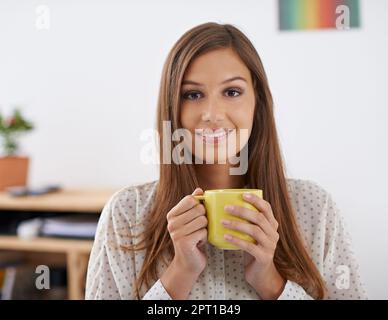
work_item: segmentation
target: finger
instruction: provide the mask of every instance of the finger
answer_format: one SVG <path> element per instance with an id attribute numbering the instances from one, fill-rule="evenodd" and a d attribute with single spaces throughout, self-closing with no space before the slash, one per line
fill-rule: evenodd
<path id="1" fill-rule="evenodd" d="M 208 235 L 206 227 L 196 231 L 189 235 L 193 238 L 194 244 L 197 243 L 201 243 L 201 247 L 202 246 L 207 243 L 207 237 Z"/>
<path id="2" fill-rule="evenodd" d="M 272 208 L 270 204 L 268 202 L 254 194 L 250 193 L 244 193 L 243 196 L 244 200 L 245 200 L 251 204 L 259 210 L 259 212 L 262 212 L 263 214 L 270 223 L 277 229 L 278 225 L 278 224 L 273 214 Z"/>
<path id="3" fill-rule="evenodd" d="M 181 226 L 186 224 L 192 221 L 198 217 L 206 214 L 206 210 L 203 204 L 200 203 L 196 205 L 196 206 L 180 215 L 172 218 L 174 224 L 178 225 L 176 226 Z"/>
<path id="4" fill-rule="evenodd" d="M 252 255 L 255 258 L 260 256 L 264 251 L 258 246 L 252 243 L 229 234 L 225 234 L 224 237 L 227 241 L 232 243 L 236 245 L 236 246 Z"/>
<path id="5" fill-rule="evenodd" d="M 181 228 L 177 230 L 177 234 L 179 231 L 180 235 L 181 236 L 187 236 L 194 232 L 198 230 L 206 227 L 208 223 L 206 216 L 200 216 L 189 223 L 185 225 Z"/>
<path id="6" fill-rule="evenodd" d="M 203 194 L 203 190 L 200 188 L 198 187 L 193 191 L 192 195 L 199 195 Z"/>
<path id="7" fill-rule="evenodd" d="M 193 195 L 202 191 L 202 189 L 198 188 L 196 189 L 195 189 L 192 195 L 188 195 L 183 198 L 178 204 L 171 209 L 167 215 L 167 218 L 171 218 L 171 217 L 179 215 L 189 210 L 199 203 L 198 200 L 193 197 Z"/>
<path id="8" fill-rule="evenodd" d="M 272 237 L 276 231 L 274 228 L 265 217 L 261 212 L 254 211 L 240 206 L 233 206 L 227 205 L 229 206 L 225 206 L 225 210 L 231 214 L 235 216 L 239 217 L 252 223 L 255 225 L 259 226 L 269 237 Z"/>
<path id="9" fill-rule="evenodd" d="M 263 231 L 262 229 L 261 229 L 257 226 L 256 225 L 244 222 L 228 220 L 223 220 L 221 221 L 225 228 L 239 231 L 248 235 L 255 239 L 258 245 L 271 249 L 273 249 L 273 243 Z"/>

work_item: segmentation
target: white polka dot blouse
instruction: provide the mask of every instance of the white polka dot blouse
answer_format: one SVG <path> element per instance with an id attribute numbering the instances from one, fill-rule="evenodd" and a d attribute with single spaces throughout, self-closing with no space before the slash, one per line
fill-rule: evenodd
<path id="1" fill-rule="evenodd" d="M 133 283 L 141 268 L 144 258 L 144 250 L 138 251 L 126 250 L 122 248 L 132 244 L 131 234 L 142 232 L 143 224 L 136 225 L 146 219 L 153 202 L 156 190 L 157 181 L 126 187 L 114 193 L 104 207 L 99 221 L 88 267 L 85 299 L 137 299 Z M 367 299 L 366 294 L 360 279 L 358 266 L 351 248 L 351 240 L 336 204 L 329 193 L 313 181 L 296 179 L 287 179 L 287 185 L 296 214 L 297 221 L 312 258 L 326 283 L 327 299 Z M 260 297 L 244 279 L 244 256 L 242 250 L 220 250 L 207 243 L 205 248 L 208 259 L 208 265 L 197 280 L 187 298 L 193 300 L 217 299 L 222 300 L 261 299 Z M 170 296 L 158 278 L 150 288 L 142 287 L 140 291 L 141 299 L 170 300 Z M 288 280 L 278 299 L 308 300 L 312 299 L 300 285 Z M 168 266 L 161 260 L 158 266 L 158 274 L 160 277 Z M 345 271 L 347 279 L 342 278 Z"/>

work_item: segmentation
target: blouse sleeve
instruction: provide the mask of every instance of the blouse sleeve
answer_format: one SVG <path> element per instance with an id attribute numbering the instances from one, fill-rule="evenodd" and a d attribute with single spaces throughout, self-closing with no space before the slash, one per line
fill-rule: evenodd
<path id="1" fill-rule="evenodd" d="M 111 197 L 104 207 L 99 221 L 93 246 L 89 260 L 86 284 L 85 299 L 100 299 L 105 300 L 124 299 L 133 300 L 137 299 L 134 285 L 134 281 L 136 276 L 136 264 L 134 251 L 125 248 L 128 244 L 132 244 L 131 237 L 131 223 L 130 218 L 123 210 L 128 210 L 128 195 L 124 200 L 121 195 L 117 193 Z M 170 300 L 171 298 L 164 288 L 159 279 L 145 294 L 142 299 Z M 126 208 L 122 207 L 126 202 Z M 131 207 L 136 208 L 136 204 Z"/>
<path id="2" fill-rule="evenodd" d="M 155 283 L 148 291 L 144 296 L 142 300 L 172 300 L 172 299 L 165 289 L 159 278 Z"/>
<path id="3" fill-rule="evenodd" d="M 352 249 L 352 241 L 344 220 L 336 204 L 329 193 L 327 196 L 326 234 L 324 248 L 323 276 L 326 283 L 327 295 L 327 299 L 367 299 L 367 295 L 361 280 L 359 266 L 356 260 L 354 252 Z"/>
<path id="4" fill-rule="evenodd" d="M 326 299 L 339 299 L 343 300 L 358 299 L 368 299 L 360 279 L 359 271 L 359 267 L 352 250 L 352 242 L 342 217 L 336 204 L 333 200 L 330 194 L 326 192 L 326 197 L 320 221 L 321 223 L 317 229 L 318 231 L 312 241 L 320 243 L 318 247 L 323 248 L 322 256 L 324 261 L 318 261 L 317 265 L 320 270 L 326 285 Z M 284 290 L 278 299 L 288 299 L 309 300 L 313 298 L 307 294 L 303 288 L 294 282 L 287 281 Z"/>

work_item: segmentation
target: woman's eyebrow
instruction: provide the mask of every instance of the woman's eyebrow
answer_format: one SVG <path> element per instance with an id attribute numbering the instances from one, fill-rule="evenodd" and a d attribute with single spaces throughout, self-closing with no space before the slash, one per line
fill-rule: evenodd
<path id="1" fill-rule="evenodd" d="M 241 80 L 247 82 L 246 79 L 240 76 L 237 76 L 230 78 L 223 81 L 220 83 L 222 84 L 236 80 Z M 182 85 L 190 84 L 194 85 L 203 86 L 203 84 L 190 80 L 184 80 L 182 83 Z"/>
<path id="2" fill-rule="evenodd" d="M 220 84 L 222 84 L 236 80 L 241 80 L 246 82 L 248 81 L 244 78 L 240 76 L 236 76 L 229 79 L 225 80 Z"/>
<path id="3" fill-rule="evenodd" d="M 182 85 L 192 84 L 193 85 L 203 86 L 203 85 L 197 82 L 190 80 L 184 80 L 182 83 Z"/>

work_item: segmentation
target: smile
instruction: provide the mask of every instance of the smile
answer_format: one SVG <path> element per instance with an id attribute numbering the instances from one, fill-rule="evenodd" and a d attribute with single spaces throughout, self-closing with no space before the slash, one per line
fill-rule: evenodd
<path id="1" fill-rule="evenodd" d="M 203 129 L 198 132 L 196 132 L 196 135 L 202 138 L 203 142 L 209 144 L 216 144 L 222 141 L 227 139 L 228 135 L 236 129 L 220 128 L 214 131 L 211 129 Z"/>

